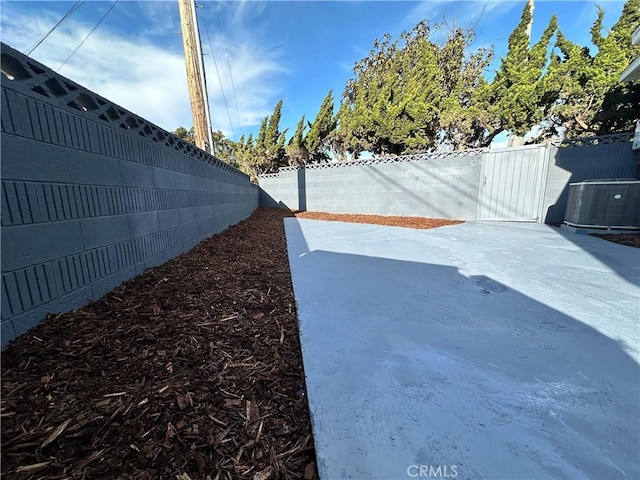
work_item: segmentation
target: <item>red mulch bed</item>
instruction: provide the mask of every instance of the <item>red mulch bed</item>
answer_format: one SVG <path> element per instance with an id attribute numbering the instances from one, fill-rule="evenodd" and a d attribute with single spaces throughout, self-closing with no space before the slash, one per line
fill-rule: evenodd
<path id="1" fill-rule="evenodd" d="M 2 351 L 2 461 L 1 470 L 5 478 L 186 479 L 236 479 L 317 478 L 315 457 L 283 224 L 288 211 L 261 208 L 247 220 L 203 242 L 189 252 L 123 284 L 99 300 L 78 311 L 52 316 Z"/>
<path id="2" fill-rule="evenodd" d="M 634 233 L 632 234 L 592 234 L 590 235 L 595 236 L 611 242 L 617 243 L 634 247 L 640 248 L 640 233 Z"/>
<path id="3" fill-rule="evenodd" d="M 365 215 L 355 214 L 337 214 L 305 211 L 305 212 L 295 212 L 296 217 L 301 218 L 329 221 L 336 221 L 394 226 L 419 229 L 426 229 L 449 225 L 462 224 L 462 221 L 431 218 L 396 216 Z"/>

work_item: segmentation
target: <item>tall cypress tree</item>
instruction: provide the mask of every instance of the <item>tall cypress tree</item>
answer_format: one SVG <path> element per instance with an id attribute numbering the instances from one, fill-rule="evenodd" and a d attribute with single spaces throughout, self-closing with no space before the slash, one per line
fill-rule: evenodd
<path id="1" fill-rule="evenodd" d="M 263 118 L 256 141 L 256 148 L 260 150 L 266 149 L 267 137 L 267 127 L 269 119 L 268 115 Z"/>
<path id="2" fill-rule="evenodd" d="M 355 76 L 346 85 L 338 115 L 338 129 L 331 137 L 332 146 L 339 155 L 348 152 L 357 157 L 364 149 L 379 154 L 399 154 L 433 149 L 444 141 L 458 148 L 484 141 L 484 125 L 490 122 L 481 119 L 482 109 L 476 95 L 483 83 L 482 74 L 492 55 L 492 49 L 480 48 L 472 50 L 473 34 L 472 30 L 452 29 L 446 23 L 432 25 L 422 20 L 410 31 L 401 33 L 395 41 L 388 35 L 376 41 L 369 55 L 357 63 L 354 69 Z M 433 31 L 445 32 L 445 41 L 435 41 L 432 37 Z"/>
<path id="3" fill-rule="evenodd" d="M 262 121 L 255 147 L 253 151 L 252 169 L 256 172 L 256 176 L 262 173 L 270 172 L 285 164 L 284 153 L 284 147 L 286 131 L 280 132 L 279 127 L 283 102 L 281 99 L 276 105 L 272 114 L 265 117 Z"/>
<path id="4" fill-rule="evenodd" d="M 326 141 L 329 136 L 336 128 L 337 120 L 333 112 L 334 106 L 334 102 L 332 94 L 332 90 L 330 90 L 322 102 L 318 113 L 313 122 L 309 124 L 310 129 L 305 138 L 304 143 L 307 150 L 312 161 L 316 162 L 325 161 L 328 157 L 326 150 Z"/>
<path id="5" fill-rule="evenodd" d="M 282 158 L 286 132 L 280 132 L 279 125 L 281 118 L 281 111 L 283 103 L 282 98 L 276 105 L 272 114 L 269 118 L 265 137 L 264 146 L 271 160 L 277 163 L 278 160 Z"/>
<path id="6" fill-rule="evenodd" d="M 444 94 L 440 104 L 438 142 L 454 149 L 476 148 L 486 145 L 488 132 L 490 125 L 486 100 L 482 95 L 487 85 L 482 72 L 489 64 L 493 56 L 493 47 L 485 47 L 469 52 L 469 47 L 475 38 L 473 32 L 456 29 L 450 33 L 447 40 L 439 52 L 438 63 L 441 67 L 442 83 L 445 87 Z"/>
<path id="7" fill-rule="evenodd" d="M 250 175 L 253 181 L 257 181 L 258 176 L 261 174 L 274 171 L 279 167 L 285 165 L 284 148 L 286 130 L 282 132 L 279 131 L 279 124 L 281 115 L 282 99 L 276 105 L 272 114 L 265 117 L 262 121 L 258 136 L 254 143 L 253 136 L 250 134 L 245 144 L 243 135 L 234 150 L 234 154 L 241 169 Z"/>
<path id="8" fill-rule="evenodd" d="M 285 148 L 286 157 L 290 166 L 303 165 L 307 163 L 309 159 L 309 153 L 305 145 L 304 138 L 304 132 L 306 128 L 305 117 L 304 114 L 299 121 L 293 136 Z"/>
<path id="9" fill-rule="evenodd" d="M 241 136 L 239 140 L 235 143 L 233 153 L 237 164 L 240 169 L 249 175 L 252 181 L 257 182 L 259 173 L 260 175 L 259 167 L 256 161 L 256 147 L 254 143 L 253 135 L 250 133 L 245 141 L 244 135 Z"/>
<path id="10" fill-rule="evenodd" d="M 545 98 L 543 77 L 548 58 L 547 53 L 551 39 L 557 29 L 557 16 L 553 16 L 538 42 L 530 48 L 530 35 L 532 18 L 533 2 L 529 1 L 524 7 L 520 21 L 509 37 L 507 56 L 502 59 L 501 66 L 492 83 L 487 87 L 488 93 L 488 103 L 487 107 L 491 113 L 492 121 L 490 139 L 505 129 L 516 135 L 522 135 L 543 120 L 544 114 L 543 98 Z"/>

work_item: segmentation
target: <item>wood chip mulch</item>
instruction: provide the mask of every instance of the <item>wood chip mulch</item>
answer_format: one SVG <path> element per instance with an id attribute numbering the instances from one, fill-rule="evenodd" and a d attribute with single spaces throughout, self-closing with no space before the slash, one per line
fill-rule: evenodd
<path id="1" fill-rule="evenodd" d="M 295 212 L 296 217 L 301 218 L 329 221 L 336 221 L 394 226 L 418 229 L 426 229 L 439 227 L 447 225 L 452 225 L 465 223 L 457 220 L 450 220 L 434 218 L 396 216 L 365 215 L 355 214 L 337 214 L 305 211 L 305 212 Z"/>
<path id="2" fill-rule="evenodd" d="M 633 233 L 629 234 L 590 234 L 593 236 L 601 238 L 608 241 L 638 248 L 640 248 L 640 233 Z"/>
<path id="3" fill-rule="evenodd" d="M 314 450 L 283 224 L 287 210 L 260 208 L 247 220 L 203 242 L 188 252 L 121 285 L 101 299 L 75 312 L 51 316 L 36 328 L 16 340 L 2 352 L 1 417 L 2 471 L 4 478 L 181 479 L 317 479 Z"/>

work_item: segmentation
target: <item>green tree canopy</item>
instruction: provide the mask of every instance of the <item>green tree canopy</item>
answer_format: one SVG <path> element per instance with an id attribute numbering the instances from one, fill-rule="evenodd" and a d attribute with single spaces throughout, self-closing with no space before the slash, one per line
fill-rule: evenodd
<path id="1" fill-rule="evenodd" d="M 520 22 L 511 34 L 508 41 L 508 51 L 492 83 L 485 87 L 488 101 L 485 105 L 489 113 L 489 123 L 485 125 L 489 140 L 502 131 L 507 130 L 516 135 L 523 135 L 544 119 L 545 82 L 543 78 L 547 63 L 550 40 L 557 30 L 557 19 L 555 14 L 550 20 L 539 41 L 530 47 L 530 31 L 533 20 L 532 13 L 533 4 L 529 0 L 524 7 Z"/>
<path id="2" fill-rule="evenodd" d="M 212 132 L 212 136 L 214 145 L 214 153 L 215 157 L 237 167 L 238 166 L 235 154 L 236 143 L 225 137 L 222 131 L 217 130 Z"/>
<path id="3" fill-rule="evenodd" d="M 563 34 L 554 14 L 538 40 L 533 42 L 530 35 L 533 18 L 533 0 L 527 0 L 519 21 L 509 37 L 507 51 L 492 81 L 486 79 L 484 73 L 492 59 L 493 47 L 474 47 L 474 31 L 440 23 L 419 22 L 411 31 L 403 32 L 395 39 L 388 34 L 374 40 L 370 53 L 355 64 L 352 78 L 346 83 L 336 116 L 332 91 L 326 95 L 313 122 L 306 122 L 303 114 L 292 137 L 285 147 L 286 131 L 279 131 L 283 101 L 277 102 L 271 115 L 264 117 L 256 139 L 251 135 L 236 142 L 226 139 L 221 132 L 214 132 L 216 156 L 246 171 L 254 179 L 283 165 L 299 165 L 327 159 L 329 150 L 340 160 L 368 151 L 377 154 L 398 154 L 444 148 L 462 149 L 486 146 L 502 131 L 522 136 L 535 126 L 543 130 L 536 142 L 559 134 L 571 137 L 586 134 L 604 134 L 631 130 L 640 116 L 640 81 L 619 84 L 619 75 L 640 53 L 640 47 L 631 44 L 632 31 L 640 24 L 640 0 L 627 0 L 619 19 L 608 31 L 604 27 L 605 11 L 598 6 L 590 31 L 593 49 L 576 44 Z M 193 131 L 180 126 L 174 133 L 193 144 Z"/>
<path id="4" fill-rule="evenodd" d="M 326 151 L 328 147 L 327 140 L 336 127 L 337 119 L 334 115 L 333 111 L 334 107 L 334 102 L 331 89 L 322 102 L 318 113 L 314 121 L 309 124 L 310 129 L 305 138 L 304 143 L 310 157 L 311 161 L 316 162 L 324 161 L 328 159 Z"/>
<path id="5" fill-rule="evenodd" d="M 238 168 L 250 176 L 252 181 L 257 182 L 258 176 L 261 172 L 259 167 L 256 163 L 255 154 L 255 143 L 251 132 L 246 139 L 243 134 L 236 144 L 233 152 Z"/>
<path id="6" fill-rule="evenodd" d="M 195 145 L 195 144 L 194 130 L 192 126 L 188 131 L 185 127 L 180 126 L 176 130 L 171 133 L 173 133 L 182 139 L 186 141 Z"/>
<path id="7" fill-rule="evenodd" d="M 559 32 L 549 68 L 546 75 L 546 110 L 547 130 L 552 133 L 563 129 L 566 136 L 578 136 L 588 133 L 600 135 L 633 129 L 634 124 L 640 116 L 638 112 L 638 100 L 640 96 L 640 81 L 623 84 L 618 83 L 619 75 L 640 53 L 640 47 L 631 44 L 631 34 L 640 23 L 640 0 L 627 0 L 619 19 L 609 32 L 603 32 L 603 23 L 605 11 L 597 6 L 597 16 L 590 30 L 592 42 L 596 48 L 596 53 L 592 54 L 588 48 L 577 45 Z"/>
<path id="8" fill-rule="evenodd" d="M 476 91 L 483 83 L 482 72 L 492 57 L 492 49 L 478 48 L 472 51 L 473 31 L 451 28 L 444 23 L 432 25 L 422 20 L 411 32 L 404 32 L 394 41 L 388 34 L 375 42 L 368 56 L 356 63 L 353 78 L 346 85 L 338 115 L 339 129 L 332 137 L 332 145 L 337 149 L 357 157 L 364 149 L 379 154 L 395 154 L 432 149 L 444 140 L 460 148 L 478 141 L 482 131 L 477 124 L 481 116 Z M 444 34 L 446 40 L 438 42 L 432 38 L 435 32 Z"/>
<path id="9" fill-rule="evenodd" d="M 309 153 L 305 145 L 304 136 L 304 132 L 306 128 L 305 118 L 304 114 L 299 121 L 294 134 L 285 148 L 285 154 L 290 166 L 303 165 L 309 162 Z"/>
<path id="10" fill-rule="evenodd" d="M 286 137 L 286 131 L 280 131 L 279 126 L 283 102 L 281 99 L 276 105 L 272 114 L 264 117 L 258 134 L 258 138 L 254 141 L 253 137 L 251 133 L 245 142 L 244 135 L 238 143 L 234 153 L 239 166 L 244 171 L 255 181 L 260 174 L 276 171 L 278 167 L 285 165 L 285 154 L 284 145 Z"/>

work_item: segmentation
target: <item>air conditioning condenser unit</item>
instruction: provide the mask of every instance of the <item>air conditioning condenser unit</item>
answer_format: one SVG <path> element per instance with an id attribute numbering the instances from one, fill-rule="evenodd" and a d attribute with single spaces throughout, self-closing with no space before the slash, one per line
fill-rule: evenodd
<path id="1" fill-rule="evenodd" d="M 570 184 L 564 223 L 573 227 L 629 230 L 640 229 L 640 181 L 633 179 L 600 179 L 598 180 L 588 180 Z"/>

